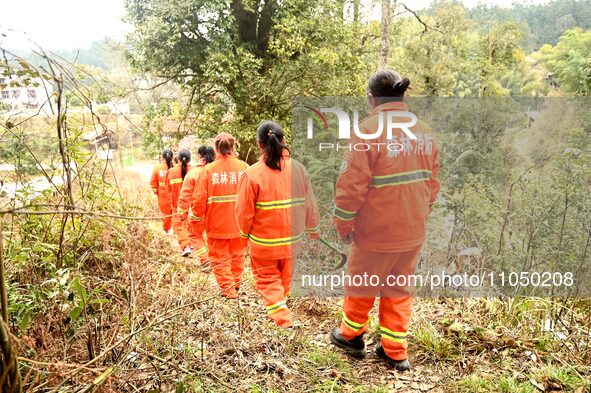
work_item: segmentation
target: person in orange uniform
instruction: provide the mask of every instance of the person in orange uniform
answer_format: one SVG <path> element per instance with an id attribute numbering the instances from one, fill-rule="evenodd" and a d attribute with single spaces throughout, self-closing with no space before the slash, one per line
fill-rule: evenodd
<path id="1" fill-rule="evenodd" d="M 375 275 L 381 279 L 379 285 L 345 286 L 342 321 L 330 334 L 331 342 L 354 356 L 363 357 L 366 353 L 363 335 L 367 328 L 370 311 L 378 293 L 380 297 L 379 306 L 379 318 L 381 342 L 376 349 L 376 354 L 394 368 L 402 372 L 410 367 L 407 357 L 407 335 L 412 307 L 412 288 L 393 285 L 386 277 L 407 276 L 415 272 L 420 249 L 425 239 L 427 219 L 440 188 L 437 178 L 439 168 L 437 147 L 429 126 L 420 120 L 408 130 L 416 140 L 401 128 L 393 129 L 391 139 L 387 139 L 387 132 L 371 140 L 362 140 L 356 135 L 349 141 L 353 145 L 358 142 L 387 144 L 388 148 L 346 152 L 336 187 L 334 223 L 339 234 L 344 242 L 352 244 L 348 270 L 350 276 Z M 360 131 L 366 134 L 373 134 L 379 127 L 379 117 L 389 111 L 409 111 L 402 97 L 411 82 L 394 71 L 382 70 L 372 76 L 368 85 L 368 97 L 371 113 L 360 125 Z M 398 121 L 406 122 L 406 118 Z"/>
<path id="2" fill-rule="evenodd" d="M 182 214 L 184 219 L 187 215 L 190 219 L 183 222 L 187 224 L 185 227 L 188 232 L 189 243 L 194 255 L 197 255 L 202 265 L 206 264 L 208 260 L 208 252 L 203 235 L 204 230 L 202 222 L 192 220 L 194 216 L 190 208 L 190 206 L 197 181 L 201 172 L 207 164 L 211 163 L 215 158 L 215 151 L 211 146 L 201 145 L 198 150 L 198 159 L 196 164 L 187 174 L 184 179 L 178 200 L 177 213 Z"/>
<path id="3" fill-rule="evenodd" d="M 172 227 L 172 210 L 170 198 L 170 194 L 166 186 L 165 180 L 167 172 L 173 165 L 172 161 L 173 159 L 173 152 L 169 149 L 164 149 L 161 158 L 161 163 L 154 167 L 151 177 L 150 183 L 153 193 L 157 196 L 160 212 L 164 215 L 163 220 L 163 229 L 166 235 L 170 235 Z"/>
<path id="4" fill-rule="evenodd" d="M 171 197 L 171 208 L 173 212 L 177 212 L 180 193 L 185 177 L 191 169 L 190 163 L 191 159 L 191 152 L 185 149 L 179 151 L 177 156 L 179 165 L 175 166 L 168 171 L 166 178 L 166 185 Z M 191 254 L 191 248 L 189 234 L 185 224 L 184 216 L 176 214 L 173 218 L 172 222 L 174 231 L 181 248 L 183 257 L 186 257 Z"/>
<path id="5" fill-rule="evenodd" d="M 236 299 L 243 274 L 247 241 L 241 237 L 235 220 L 234 211 L 238 188 L 238 182 L 248 165 L 237 158 L 234 149 L 235 140 L 233 136 L 224 132 L 216 136 L 215 141 L 216 159 L 202 170 L 196 185 L 191 206 L 194 221 L 203 221 L 207 239 L 211 267 L 223 296 L 229 299 Z"/>
<path id="6" fill-rule="evenodd" d="M 296 257 L 305 233 L 312 238 L 319 239 L 319 213 L 307 172 L 300 163 L 290 158 L 289 152 L 284 144 L 284 132 L 280 125 L 271 121 L 261 123 L 257 131 L 257 141 L 262 153 L 259 162 L 248 168 L 240 181 L 236 206 L 236 217 L 241 236 L 249 239 L 251 266 L 258 290 L 262 296 L 269 317 L 282 327 L 293 327 L 293 317 L 286 303 L 291 288 L 292 264 Z"/>

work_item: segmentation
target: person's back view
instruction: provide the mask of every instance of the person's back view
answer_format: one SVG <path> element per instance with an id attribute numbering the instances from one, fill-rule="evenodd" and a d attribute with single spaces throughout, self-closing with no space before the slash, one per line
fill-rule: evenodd
<path id="1" fill-rule="evenodd" d="M 172 228 L 172 210 L 170 194 L 166 185 L 166 176 L 169 169 L 172 168 L 173 152 L 169 149 L 164 149 L 161 158 L 161 163 L 154 167 L 151 178 L 150 184 L 153 192 L 157 197 L 160 212 L 163 214 L 163 229 L 166 235 L 169 235 Z"/>
<path id="2" fill-rule="evenodd" d="M 206 165 L 200 174 L 196 184 L 191 207 L 193 221 L 203 221 L 207 239 L 211 267 L 224 297 L 234 300 L 238 295 L 237 290 L 240 286 L 243 274 L 247 241 L 241 237 L 234 215 L 234 208 L 237 197 L 238 183 L 248 165 L 236 157 L 234 149 L 235 140 L 231 134 L 221 132 L 215 139 L 216 159 L 210 164 Z"/>
<path id="3" fill-rule="evenodd" d="M 170 194 L 171 209 L 173 213 L 177 213 L 178 204 L 180 193 L 186 174 L 191 170 L 191 166 L 189 164 L 191 160 L 191 155 L 189 151 L 185 149 L 181 149 L 178 154 L 177 157 L 180 164 L 169 169 L 165 180 L 167 189 Z M 182 251 L 182 256 L 187 257 L 191 252 L 190 241 L 188 236 L 188 232 L 185 226 L 184 217 L 180 215 L 174 215 L 172 222 L 174 231 Z"/>
<path id="4" fill-rule="evenodd" d="M 278 325 L 284 327 L 293 326 L 293 318 L 286 301 L 291 289 L 292 271 L 292 264 L 295 260 L 305 234 L 315 238 L 319 237 L 318 227 L 319 219 L 317 206 L 308 175 L 303 165 L 291 158 L 288 150 L 284 143 L 283 129 L 276 122 L 266 121 L 261 124 L 257 131 L 257 141 L 261 151 L 260 161 L 246 170 L 240 182 L 236 207 L 236 217 L 241 235 L 249 239 L 251 266 L 256 285 L 263 298 L 268 316 Z"/>
<path id="5" fill-rule="evenodd" d="M 188 237 L 193 254 L 198 257 L 202 266 L 207 264 L 209 259 L 207 247 L 203 235 L 204 228 L 202 223 L 194 220 L 195 217 L 191 211 L 190 207 L 197 182 L 201 173 L 207 164 L 211 163 L 215 158 L 215 150 L 210 146 L 201 145 L 197 151 L 198 156 L 195 165 L 187 174 L 182 184 L 178 201 L 177 213 L 186 215 L 188 219 L 186 228 L 188 233 Z"/>
<path id="6" fill-rule="evenodd" d="M 437 178 L 439 164 L 437 147 L 429 127 L 422 121 L 409 129 L 418 139 L 413 139 L 401 129 L 394 129 L 391 140 L 387 139 L 385 132 L 373 139 L 363 140 L 356 135 L 350 140 L 351 146 L 363 141 L 375 147 L 366 151 L 354 151 L 346 153 L 336 187 L 334 219 L 335 226 L 344 242 L 353 242 L 349 263 L 349 275 L 354 276 L 378 276 L 381 282 L 375 286 L 346 287 L 342 322 L 331 333 L 331 342 L 358 357 L 366 356 L 363 335 L 367 328 L 368 315 L 378 294 L 380 295 L 380 330 L 382 341 L 376 350 L 377 354 L 398 370 L 405 370 L 409 368 L 406 339 L 412 307 L 412 293 L 410 288 L 398 287 L 387 281 L 391 277 L 414 274 L 421 246 L 425 239 L 426 220 L 440 188 Z M 360 132 L 373 135 L 379 127 L 379 117 L 391 111 L 409 111 L 402 98 L 410 82 L 393 71 L 383 70 L 373 75 L 368 84 L 368 97 L 372 114 L 360 124 Z M 379 150 L 376 146 L 389 146 Z"/>

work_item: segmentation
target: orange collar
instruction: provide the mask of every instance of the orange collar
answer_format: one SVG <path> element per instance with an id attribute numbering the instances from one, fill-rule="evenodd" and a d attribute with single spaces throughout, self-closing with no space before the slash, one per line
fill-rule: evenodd
<path id="1" fill-rule="evenodd" d="M 396 101 L 392 102 L 389 102 L 382 104 L 378 106 L 373 109 L 372 114 L 375 114 L 380 112 L 392 110 L 396 110 L 407 111 L 408 107 L 406 103 L 402 101 Z"/>

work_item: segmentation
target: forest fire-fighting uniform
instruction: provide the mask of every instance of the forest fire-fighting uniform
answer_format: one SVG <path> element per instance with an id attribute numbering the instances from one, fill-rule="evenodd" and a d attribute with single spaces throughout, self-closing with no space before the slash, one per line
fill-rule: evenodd
<path id="1" fill-rule="evenodd" d="M 193 220 L 195 217 L 190 208 L 191 203 L 196 184 L 200 174 L 205 166 L 204 160 L 199 159 L 196 164 L 186 175 L 181 188 L 178 201 L 177 212 L 183 214 L 187 215 L 188 219 L 184 221 L 185 227 L 189 239 L 189 243 L 192 248 L 194 253 L 198 256 L 202 264 L 208 260 L 208 250 L 203 236 L 204 228 L 202 222 Z"/>
<path id="2" fill-rule="evenodd" d="M 264 156 L 255 164 L 246 170 L 240 181 L 236 206 L 236 217 L 241 236 L 249 239 L 251 265 L 257 288 L 261 294 L 269 316 L 280 326 L 287 327 L 293 325 L 292 314 L 285 303 L 291 287 L 292 263 L 295 259 L 306 231 L 311 238 L 319 238 L 319 216 L 316 202 L 307 172 L 300 163 L 290 158 L 289 152 L 285 149 L 281 164 L 282 171 L 272 169 L 266 165 Z"/>
<path id="3" fill-rule="evenodd" d="M 167 163 L 161 163 L 154 167 L 151 177 L 150 185 L 154 194 L 157 195 L 159 208 L 160 212 L 165 216 L 163 219 L 163 231 L 168 232 L 172 227 L 172 216 L 171 218 L 172 211 L 170 195 L 167 189 L 165 179 L 166 179 L 166 175 L 169 169 Z"/>
<path id="4" fill-rule="evenodd" d="M 179 198 L 181 189 L 183 184 L 182 171 L 182 165 L 176 165 L 168 171 L 166 177 L 166 185 L 170 194 L 171 202 L 171 208 L 173 212 L 177 212 Z M 174 215 L 172 221 L 173 228 L 178 241 L 182 249 L 190 245 L 189 233 L 184 222 L 184 217 L 180 215 Z M 191 166 L 187 164 L 187 174 L 191 170 Z"/>
<path id="5" fill-rule="evenodd" d="M 426 221 L 439 190 L 438 173 L 438 149 L 430 129 L 424 122 L 420 121 L 410 129 L 418 139 L 412 140 L 400 129 L 394 129 L 390 141 L 385 132 L 374 140 L 362 140 L 356 135 L 351 138 L 351 145 L 361 142 L 389 144 L 386 148 L 346 152 L 336 187 L 334 225 L 342 238 L 353 233 L 354 240 L 349 260 L 349 273 L 352 277 L 356 275 L 377 275 L 384 284 L 387 275 L 393 276 L 414 274 L 421 246 L 425 239 Z M 340 333 L 344 339 L 350 340 L 364 333 L 367 328 L 368 314 L 374 303 L 376 295 L 380 295 L 379 314 L 382 345 L 386 354 L 394 360 L 407 359 L 407 343 L 406 339 L 412 307 L 412 288 L 387 284 L 380 286 L 346 287 Z M 376 107 L 360 125 L 361 132 L 369 134 L 378 130 L 378 113 L 388 111 L 408 111 L 405 102 L 390 102 Z"/>
<path id="6" fill-rule="evenodd" d="M 203 222 L 206 234 L 211 266 L 223 296 L 227 298 L 237 298 L 237 290 L 240 285 L 244 268 L 245 256 L 247 241 L 241 237 L 236 222 L 234 212 L 235 203 L 237 198 L 238 182 L 248 165 L 232 154 L 230 155 L 218 155 L 214 161 L 204 167 L 199 176 L 192 199 L 191 207 L 192 215 L 189 220 Z"/>

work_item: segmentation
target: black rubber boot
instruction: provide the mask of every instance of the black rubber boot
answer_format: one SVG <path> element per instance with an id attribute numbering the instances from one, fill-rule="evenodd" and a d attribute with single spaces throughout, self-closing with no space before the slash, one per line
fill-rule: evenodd
<path id="1" fill-rule="evenodd" d="M 343 349 L 350 355 L 357 358 L 364 358 L 366 355 L 365 343 L 363 339 L 363 334 L 358 336 L 351 340 L 347 340 L 342 337 L 340 333 L 339 327 L 335 327 L 330 333 L 330 339 L 333 344 L 338 347 Z"/>
<path id="2" fill-rule="evenodd" d="M 411 366 L 408 359 L 400 360 L 395 360 L 389 357 L 385 352 L 383 348 L 381 342 L 376 348 L 376 355 L 380 358 L 386 361 L 387 365 L 392 368 L 398 371 L 407 371 Z"/>

